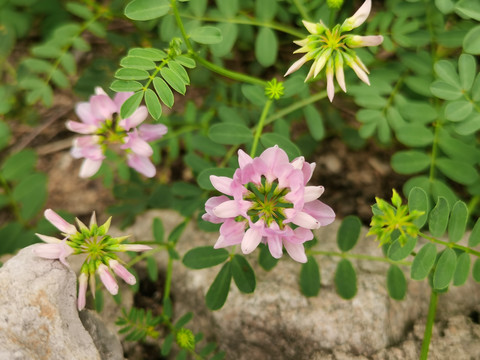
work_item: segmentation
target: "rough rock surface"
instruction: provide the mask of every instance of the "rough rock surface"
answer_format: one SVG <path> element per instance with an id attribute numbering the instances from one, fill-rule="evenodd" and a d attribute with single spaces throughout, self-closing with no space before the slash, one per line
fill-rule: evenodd
<path id="1" fill-rule="evenodd" d="M 405 301 L 390 300 L 386 290 L 386 275 L 389 264 L 371 261 L 352 261 L 357 270 L 358 293 L 352 301 L 344 301 L 336 294 L 333 279 L 338 257 L 316 257 L 321 267 L 322 288 L 318 297 L 306 298 L 299 292 L 298 279 L 300 265 L 288 259 L 284 259 L 270 272 L 261 271 L 253 254 L 247 257 L 256 271 L 257 285 L 255 292 L 249 295 L 240 293 L 233 283 L 225 306 L 220 311 L 211 312 L 206 309 L 204 297 L 220 267 L 201 270 L 189 270 L 176 261 L 172 289 L 176 313 L 179 317 L 187 311 L 194 311 L 195 317 L 192 326 L 197 331 L 202 331 L 208 338 L 215 338 L 230 359 L 418 359 L 422 340 L 430 291 L 426 281 L 421 282 L 409 281 L 408 293 Z M 471 280 L 461 288 L 454 288 L 440 297 L 431 349 L 431 359 L 461 359 L 480 358 L 479 332 L 480 326 L 469 318 L 469 314 L 480 304 L 480 287 Z M 130 231 L 138 241 L 152 239 L 151 224 L 155 217 L 162 218 L 167 232 L 183 220 L 173 212 L 153 211 L 143 215 Z M 214 244 L 218 234 L 198 231 L 194 225 L 189 225 L 182 236 L 177 247 L 181 255 L 193 247 Z M 336 251 L 336 233 L 340 222 L 336 222 L 317 231 L 319 242 L 317 250 Z M 362 238 L 353 252 L 382 257 L 381 251 L 372 238 Z M 158 255 L 159 262 L 165 264 L 166 256 L 162 253 Z"/>
<path id="2" fill-rule="evenodd" d="M 0 268 L 0 360 L 30 360 L 35 359 L 44 360 L 70 360 L 119 359 L 123 358 L 122 353 L 114 355 L 113 351 L 102 349 L 99 353 L 91 337 L 80 321 L 76 305 L 76 277 L 74 272 L 67 268 L 58 261 L 39 258 L 34 255 L 32 251 L 36 244 L 23 249 Z M 85 313 L 86 322 L 92 324 L 95 320 L 90 319 L 89 315 Z M 109 343 L 110 350 L 114 346 L 110 338 Z"/>

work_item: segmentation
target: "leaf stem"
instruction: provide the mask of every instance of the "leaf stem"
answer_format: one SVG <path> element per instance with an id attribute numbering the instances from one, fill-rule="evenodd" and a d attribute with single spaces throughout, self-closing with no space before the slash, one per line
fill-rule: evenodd
<path id="1" fill-rule="evenodd" d="M 468 247 L 460 245 L 450 242 L 443 241 L 423 233 L 419 233 L 419 237 L 420 236 L 428 240 L 433 243 L 440 244 L 450 248 L 455 248 L 459 250 L 461 250 L 467 253 L 480 257 L 480 252 L 472 249 Z"/>
<path id="2" fill-rule="evenodd" d="M 266 118 L 269 110 L 273 101 L 270 99 L 268 99 L 265 104 L 260 118 L 257 126 L 255 132 L 252 148 L 250 154 L 251 158 L 255 157 L 256 152 L 259 140 L 262 133 Z"/>
<path id="3" fill-rule="evenodd" d="M 436 311 L 438 300 L 438 293 L 432 289 L 430 299 L 429 309 L 428 311 L 427 322 L 425 328 L 424 336 L 422 344 L 420 356 L 420 360 L 427 360 L 428 357 L 429 347 L 431 340 L 432 333 Z"/>
<path id="4" fill-rule="evenodd" d="M 384 262 L 392 264 L 410 266 L 412 262 L 406 261 L 395 261 L 385 257 L 380 257 L 363 254 L 358 254 L 343 252 L 324 251 L 314 250 L 306 250 L 306 254 L 317 255 L 332 256 L 346 258 L 350 258 L 362 260 L 375 261 Z"/>
<path id="5" fill-rule="evenodd" d="M 170 294 L 171 285 L 173 269 L 173 260 L 171 256 L 169 256 L 167 265 L 167 269 L 165 283 L 163 298 L 169 298 Z"/>

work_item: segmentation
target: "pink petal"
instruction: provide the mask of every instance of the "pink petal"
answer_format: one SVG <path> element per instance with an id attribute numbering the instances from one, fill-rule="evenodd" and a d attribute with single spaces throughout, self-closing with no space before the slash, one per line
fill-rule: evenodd
<path id="1" fill-rule="evenodd" d="M 203 220 L 208 221 L 214 223 L 223 223 L 225 220 L 214 215 L 213 210 L 215 207 L 226 201 L 227 201 L 231 200 L 229 198 L 223 195 L 221 196 L 209 198 L 205 204 L 205 209 L 206 213 L 202 217 Z"/>
<path id="2" fill-rule="evenodd" d="M 246 254 L 253 252 L 260 243 L 262 239 L 262 234 L 261 230 L 253 228 L 249 228 L 245 233 L 241 243 L 241 248 L 243 253 Z"/>
<path id="3" fill-rule="evenodd" d="M 233 195 L 231 188 L 233 181 L 233 179 L 224 176 L 220 176 L 210 175 L 210 180 L 215 189 L 222 193 L 226 194 L 227 195 Z"/>
<path id="4" fill-rule="evenodd" d="M 97 128 L 98 127 L 92 124 L 87 124 L 69 120 L 68 122 L 67 120 L 66 126 L 68 130 L 82 134 L 91 134 L 96 132 Z"/>
<path id="5" fill-rule="evenodd" d="M 355 13 L 352 17 L 346 19 L 344 22 L 341 27 L 341 31 L 349 31 L 363 24 L 369 15 L 371 10 L 371 0 L 366 0 L 362 5 Z"/>
<path id="6" fill-rule="evenodd" d="M 66 221 L 60 216 L 57 213 L 50 209 L 46 209 L 44 213 L 45 218 L 53 225 L 58 229 L 64 233 L 72 235 L 77 233 L 77 230 L 75 226 L 71 224 Z"/>
<path id="7" fill-rule="evenodd" d="M 118 292 L 118 285 L 114 278 L 108 269 L 107 265 L 101 264 L 100 263 L 97 270 L 99 275 L 102 282 L 106 288 L 112 295 L 116 295 Z"/>
<path id="8" fill-rule="evenodd" d="M 307 229 L 316 229 L 320 227 L 321 223 L 314 218 L 314 217 L 307 213 L 302 211 L 303 212 L 298 212 L 292 220 L 291 220 L 294 224 Z M 286 209 L 289 210 L 291 209 Z"/>
<path id="9" fill-rule="evenodd" d="M 127 158 L 127 162 L 128 166 L 129 166 L 145 176 L 150 178 L 154 176 L 155 176 L 156 170 L 155 166 L 153 164 L 149 159 L 150 158 L 142 156 L 135 154 L 128 154 Z"/>
<path id="10" fill-rule="evenodd" d="M 307 258 L 305 252 L 304 246 L 302 244 L 298 244 L 292 243 L 288 241 L 284 241 L 284 246 L 291 258 L 296 261 L 301 263 L 305 263 L 307 262 Z"/>
<path id="11" fill-rule="evenodd" d="M 96 119 L 112 119 L 113 114 L 118 111 L 117 107 L 113 101 L 106 95 L 95 95 L 90 98 L 91 109 L 92 113 Z"/>
<path id="12" fill-rule="evenodd" d="M 110 260 L 109 263 L 110 268 L 114 271 L 116 275 L 123 279 L 126 283 L 130 285 L 134 285 L 136 283 L 136 279 L 134 275 L 132 274 L 123 266 L 116 260 Z"/>
<path id="13" fill-rule="evenodd" d="M 282 242 L 280 238 L 276 236 L 277 237 L 269 237 L 267 240 L 268 247 L 270 252 L 273 257 L 277 259 L 281 257 L 282 257 L 283 253 L 282 248 Z"/>
<path id="14" fill-rule="evenodd" d="M 88 276 L 87 274 L 82 272 L 79 277 L 79 282 L 78 280 L 79 285 L 78 290 L 78 295 L 77 306 L 79 311 L 83 309 L 85 307 L 86 303 L 86 293 L 88 282 Z"/>
<path id="15" fill-rule="evenodd" d="M 63 241 L 59 239 L 54 237 L 40 234 L 36 233 L 35 235 L 40 238 L 40 239 L 46 243 L 55 244 L 61 243 Z"/>
<path id="16" fill-rule="evenodd" d="M 119 245 L 120 251 L 133 251 L 138 252 L 151 250 L 153 248 L 149 246 L 141 244 L 121 244 L 123 245 Z"/>
<path id="17" fill-rule="evenodd" d="M 237 201 L 233 200 L 228 200 L 216 206 L 212 211 L 214 215 L 220 218 L 233 218 L 237 216 L 242 215 L 241 214 L 237 205 Z"/>
<path id="18" fill-rule="evenodd" d="M 220 236 L 214 246 L 215 249 L 239 244 L 241 243 L 245 233 L 245 222 L 237 222 L 232 219 L 227 219 L 224 223 L 220 228 Z"/>
<path id="19" fill-rule="evenodd" d="M 247 165 L 251 163 L 252 163 L 253 159 L 247 154 L 242 150 L 240 150 L 242 149 L 238 150 L 238 157 L 239 167 L 242 169 Z"/>
<path id="20" fill-rule="evenodd" d="M 79 177 L 83 178 L 87 178 L 92 176 L 96 174 L 100 168 L 102 163 L 102 160 L 92 160 L 88 158 L 86 158 L 83 162 L 80 169 L 79 173 Z"/>
<path id="21" fill-rule="evenodd" d="M 165 125 L 161 124 L 144 124 L 140 125 L 139 130 L 140 137 L 144 140 L 148 142 L 157 140 L 167 133 L 168 129 Z"/>
<path id="22" fill-rule="evenodd" d="M 268 170 L 266 176 L 267 180 L 271 182 L 275 179 L 280 171 L 279 170 L 280 167 L 289 164 L 288 156 L 284 150 L 276 145 L 267 149 L 261 154 L 259 158 L 263 160 L 267 166 Z"/>
<path id="23" fill-rule="evenodd" d="M 127 134 L 126 142 L 122 146 L 121 144 L 121 149 L 130 149 L 136 154 L 141 156 L 148 157 L 153 154 L 153 150 L 149 144 L 139 136 L 138 132 L 139 131 L 135 130 Z"/>
<path id="24" fill-rule="evenodd" d="M 324 190 L 325 190 L 323 186 L 306 186 L 304 192 L 304 200 L 305 202 L 309 202 L 317 199 L 323 194 Z"/>
<path id="25" fill-rule="evenodd" d="M 307 56 L 305 54 L 303 57 L 296 61 L 292 64 L 284 75 L 284 77 L 285 77 L 294 72 L 300 69 L 308 60 Z"/>
<path id="26" fill-rule="evenodd" d="M 86 124 L 93 125 L 97 125 L 99 121 L 93 114 L 91 110 L 91 106 L 90 103 L 86 102 L 81 102 L 83 103 L 78 103 L 75 107 L 75 112 L 80 119 L 80 120 Z"/>
<path id="27" fill-rule="evenodd" d="M 322 202 L 318 200 L 313 201 L 309 202 L 304 205 L 303 211 L 308 214 L 314 218 L 319 222 L 321 226 L 327 225 L 333 222 L 335 218 L 335 214 L 332 208 Z"/>

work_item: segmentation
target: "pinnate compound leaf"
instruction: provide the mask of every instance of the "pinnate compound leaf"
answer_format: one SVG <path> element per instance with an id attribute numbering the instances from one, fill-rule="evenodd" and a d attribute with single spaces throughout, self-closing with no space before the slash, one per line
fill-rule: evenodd
<path id="1" fill-rule="evenodd" d="M 175 61 L 187 68 L 195 68 L 196 66 L 196 64 L 195 60 L 189 57 L 182 55 L 175 57 Z"/>
<path id="2" fill-rule="evenodd" d="M 390 297 L 396 300 L 403 300 L 405 297 L 407 288 L 407 284 L 405 276 L 402 270 L 396 265 L 392 264 L 389 268 L 387 275 L 387 289 Z"/>
<path id="3" fill-rule="evenodd" d="M 473 104 L 466 100 L 459 100 L 448 103 L 445 109 L 445 117 L 449 120 L 454 122 L 458 122 L 463 120 L 472 113 L 473 109 Z"/>
<path id="4" fill-rule="evenodd" d="M 135 92 L 140 90 L 144 87 L 143 86 L 140 82 L 136 81 L 118 80 L 114 80 L 111 85 L 110 89 L 116 92 L 128 92 L 132 91 Z"/>
<path id="5" fill-rule="evenodd" d="M 479 3 L 475 1 L 465 0 L 460 0 L 456 5 L 456 10 L 470 18 L 480 21 L 480 5 Z"/>
<path id="6" fill-rule="evenodd" d="M 163 16 L 167 14 L 170 9 L 170 4 L 168 0 L 133 0 L 126 6 L 125 11 L 125 16 L 133 20 L 143 21 L 155 19 Z"/>
<path id="7" fill-rule="evenodd" d="M 357 289 L 357 285 L 356 272 L 351 262 L 347 259 L 342 259 L 337 265 L 334 280 L 337 292 L 343 299 L 352 299 L 356 295 Z"/>
<path id="8" fill-rule="evenodd" d="M 203 26 L 195 28 L 190 35 L 192 40 L 198 43 L 203 44 L 216 44 L 221 42 L 223 38 L 221 30 L 219 28 L 211 26 Z"/>
<path id="9" fill-rule="evenodd" d="M 138 57 L 151 60 L 152 61 L 160 61 L 166 58 L 167 54 L 163 51 L 158 49 L 152 48 L 133 48 L 129 50 L 128 55 L 134 57 Z"/>
<path id="10" fill-rule="evenodd" d="M 470 255 L 467 253 L 461 253 L 457 258 L 457 263 L 454 275 L 453 282 L 454 286 L 460 286 L 464 284 L 467 280 L 470 270 L 470 266 L 471 262 Z"/>
<path id="11" fill-rule="evenodd" d="M 254 271 L 244 256 L 236 254 L 233 258 L 231 262 L 231 270 L 234 281 L 240 291 L 244 293 L 253 293 L 255 289 L 256 285 L 255 275 Z"/>
<path id="12" fill-rule="evenodd" d="M 128 57 L 124 57 L 120 62 L 120 65 L 126 68 L 130 68 L 144 70 L 151 70 L 156 68 L 156 67 L 155 63 L 151 60 L 147 59 L 143 57 L 131 56 L 126 56 Z"/>
<path id="13" fill-rule="evenodd" d="M 153 80 L 154 87 L 157 93 L 161 100 L 166 106 L 170 108 L 173 106 L 174 102 L 174 97 L 173 93 L 170 88 L 165 82 L 164 80 L 156 76 Z"/>
<path id="14" fill-rule="evenodd" d="M 453 279 L 456 267 L 457 260 L 457 256 L 454 250 L 450 248 L 446 248 L 441 255 L 436 266 L 435 272 L 433 278 L 433 287 L 437 290 L 441 290 L 447 288 L 449 284 Z"/>
<path id="15" fill-rule="evenodd" d="M 346 252 L 352 249 L 356 244 L 359 238 L 361 230 L 361 223 L 360 219 L 356 216 L 351 215 L 344 218 L 337 233 L 337 244 L 339 248 L 342 252 Z"/>
<path id="16" fill-rule="evenodd" d="M 190 79 L 187 72 L 183 66 L 179 63 L 175 61 L 171 61 L 168 65 L 170 69 L 172 69 L 185 83 L 185 84 L 189 85 L 190 83 Z"/>
<path id="17" fill-rule="evenodd" d="M 118 79 L 123 80 L 144 80 L 148 78 L 150 76 L 148 72 L 144 70 L 139 69 L 121 68 L 115 73 L 115 77 Z"/>
<path id="18" fill-rule="evenodd" d="M 434 264 L 437 255 L 437 251 L 435 245 L 431 243 L 427 243 L 419 250 L 412 263 L 411 272 L 411 278 L 415 280 L 421 280 L 425 279 L 428 275 Z"/>
<path id="19" fill-rule="evenodd" d="M 439 78 L 453 86 L 457 87 L 457 88 L 461 89 L 460 79 L 453 64 L 447 60 L 441 60 L 436 62 L 434 66 L 435 71 Z"/>
<path id="20" fill-rule="evenodd" d="M 135 93 L 125 101 L 121 107 L 120 113 L 122 118 L 125 119 L 132 115 L 135 110 L 139 107 L 144 95 L 143 91 L 140 91 Z"/>
<path id="21" fill-rule="evenodd" d="M 440 81 L 434 81 L 430 86 L 430 91 L 437 97 L 441 99 L 448 100 L 454 100 L 459 99 L 462 95 L 462 91 L 458 88 L 443 81 L 438 80 Z"/>
<path id="22" fill-rule="evenodd" d="M 145 93 L 145 102 L 148 110 L 151 116 L 156 120 L 157 120 L 161 117 L 162 113 L 162 107 L 158 98 L 154 91 L 150 89 L 147 89 Z"/>
<path id="23" fill-rule="evenodd" d="M 211 310 L 217 310 L 221 308 L 225 303 L 227 299 L 230 288 L 231 278 L 232 280 L 231 262 L 226 262 L 223 266 L 220 271 L 217 275 L 209 289 L 206 295 L 206 303 L 207 307 Z"/>
<path id="24" fill-rule="evenodd" d="M 249 128 L 242 124 L 228 123 L 220 123 L 214 125 L 210 127 L 208 134 L 209 138 L 213 141 L 220 144 L 237 145 L 246 143 L 252 141 L 253 139 L 252 131 Z"/>
<path id="25" fill-rule="evenodd" d="M 206 246 L 202 247 L 199 247 L 189 250 L 184 256 L 182 261 L 185 266 L 192 269 L 201 269 L 215 266 L 222 263 L 228 259 L 229 255 L 228 251 L 224 249 L 215 249 L 210 246 Z"/>
<path id="26" fill-rule="evenodd" d="M 306 297 L 310 297 L 317 296 L 320 290 L 321 285 L 320 280 L 320 273 L 318 264 L 314 257 L 308 255 L 306 263 L 302 264 L 300 275 L 300 287 L 302 292 Z"/>
<path id="27" fill-rule="evenodd" d="M 415 187 L 409 192 L 408 199 L 408 207 L 410 213 L 417 210 L 425 213 L 413 221 L 414 224 L 420 228 L 426 223 L 428 216 L 428 210 L 429 206 L 427 193 L 421 188 Z"/>
<path id="28" fill-rule="evenodd" d="M 429 145 L 433 142 L 434 136 L 432 130 L 422 125 L 418 124 L 406 124 L 398 129 L 396 133 L 399 141 L 405 145 L 414 147 L 425 146 Z"/>
<path id="29" fill-rule="evenodd" d="M 445 158 L 439 158 L 435 161 L 438 168 L 444 175 L 453 180 L 461 184 L 465 185 L 469 185 L 473 183 L 479 179 L 479 175 L 475 168 L 470 164 L 456 160 Z"/>
<path id="30" fill-rule="evenodd" d="M 431 211 L 429 215 L 429 230 L 432 235 L 436 237 L 441 237 L 445 232 L 447 228 L 450 209 L 449 205 L 445 197 L 439 197 L 436 205 Z"/>
<path id="31" fill-rule="evenodd" d="M 469 247 L 474 247 L 480 244 L 480 217 L 476 222 L 469 237 L 468 244 Z"/>
<path id="32" fill-rule="evenodd" d="M 468 215 L 468 209 L 465 203 L 461 201 L 457 201 L 454 205 L 452 210 L 450 216 L 448 227 L 448 231 L 449 241 L 456 243 L 462 238 L 465 233 L 467 223 Z"/>
<path id="33" fill-rule="evenodd" d="M 465 54 L 461 54 L 459 60 L 458 66 L 459 68 L 459 72 L 462 88 L 463 90 L 468 91 L 470 90 L 472 86 L 475 79 L 476 71 L 476 63 L 475 58 L 471 55 Z"/>

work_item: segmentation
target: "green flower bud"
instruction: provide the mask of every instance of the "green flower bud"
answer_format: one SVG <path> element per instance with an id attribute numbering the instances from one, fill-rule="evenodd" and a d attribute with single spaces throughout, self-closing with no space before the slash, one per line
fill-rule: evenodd
<path id="1" fill-rule="evenodd" d="M 194 335 L 191 330 L 185 328 L 181 328 L 177 333 L 176 337 L 176 341 L 179 347 L 183 349 L 192 350 L 196 349 L 195 348 L 195 339 Z"/>

